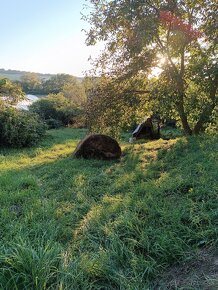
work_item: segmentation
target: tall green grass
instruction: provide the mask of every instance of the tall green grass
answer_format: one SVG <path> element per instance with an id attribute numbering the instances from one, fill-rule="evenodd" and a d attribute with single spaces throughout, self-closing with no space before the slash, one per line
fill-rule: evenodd
<path id="1" fill-rule="evenodd" d="M 125 153 L 120 162 L 72 159 L 72 153 L 78 141 L 86 134 L 86 130 L 64 129 L 52 131 L 45 141 L 35 148 L 17 150 L 1 149 L 0 160 L 0 289 L 130 289 L 156 289 L 155 284 L 163 272 L 173 265 L 193 259 L 200 249 L 207 247 L 215 247 L 218 241 L 217 164 L 217 137 L 205 136 L 155 141 L 131 145 L 122 140 L 122 148 Z"/>

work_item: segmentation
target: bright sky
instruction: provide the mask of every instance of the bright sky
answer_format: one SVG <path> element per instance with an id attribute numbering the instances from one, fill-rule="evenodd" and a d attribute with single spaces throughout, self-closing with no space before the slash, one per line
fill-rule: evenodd
<path id="1" fill-rule="evenodd" d="M 102 48 L 102 44 L 95 47 L 87 47 L 85 44 L 85 33 L 80 31 L 85 28 L 88 28 L 88 24 L 81 19 L 81 13 L 83 8 L 83 4 L 87 4 L 86 0 L 0 0 L 0 8 L 1 14 L 0 21 L 1 33 L 0 56 L 0 68 L 22 70 L 45 73 L 68 73 L 77 76 L 82 76 L 83 72 L 91 68 L 88 59 L 90 55 L 95 58 Z"/>

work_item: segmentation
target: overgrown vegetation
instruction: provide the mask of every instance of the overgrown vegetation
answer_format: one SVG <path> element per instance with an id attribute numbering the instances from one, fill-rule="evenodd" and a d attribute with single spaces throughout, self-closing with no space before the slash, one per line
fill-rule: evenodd
<path id="1" fill-rule="evenodd" d="M 92 132 L 100 132 L 114 137 L 118 137 L 122 131 L 132 130 L 139 123 L 145 118 L 145 114 L 152 114 L 152 110 L 148 111 L 147 98 L 136 93 L 137 85 L 143 87 L 143 80 L 138 79 L 119 84 L 115 83 L 108 78 L 103 77 L 91 82 L 94 85 L 87 91 L 88 98 L 86 106 L 86 115 L 88 128 Z"/>
<path id="2" fill-rule="evenodd" d="M 72 153 L 79 140 L 86 134 L 86 130 L 66 129 L 49 131 L 50 136 L 37 147 L 28 149 L 0 149 L 0 236 L 0 288 L 5 289 L 124 289 L 167 289 L 166 284 L 161 284 L 161 274 L 180 262 L 194 260 L 197 253 L 203 249 L 216 247 L 218 242 L 217 221 L 218 217 L 217 192 L 217 136 L 182 137 L 171 140 L 161 140 L 130 145 L 123 140 L 122 147 L 124 154 L 120 162 L 109 162 L 94 160 L 82 160 L 72 159 Z M 201 274 L 197 286 L 193 284 L 193 289 L 206 289 L 207 282 Z M 174 289 L 189 289 L 190 285 L 174 285 Z M 218 284 L 211 276 L 210 283 Z"/>
<path id="3" fill-rule="evenodd" d="M 19 111 L 14 108 L 2 106 L 0 109 L 0 145 L 11 147 L 24 147 L 34 145 L 40 140 L 44 137 L 46 129 L 45 125 L 36 114 L 31 113 L 23 111 Z"/>
<path id="4" fill-rule="evenodd" d="M 24 98 L 24 93 L 20 85 L 13 82 L 8 79 L 4 78 L 0 78 L 0 102 L 1 102 L 13 105 Z"/>
<path id="5" fill-rule="evenodd" d="M 37 120 L 41 119 L 38 127 L 41 127 L 42 122 L 46 122 L 49 128 L 57 128 L 64 126 L 84 127 L 86 122 L 85 111 L 86 95 L 85 86 L 74 77 L 66 74 L 61 74 L 55 75 L 44 82 L 36 73 L 29 73 L 24 75 L 23 76 L 20 82 L 13 82 L 7 79 L 0 79 L 0 109 L 13 113 L 13 120 L 17 116 L 22 116 L 23 120 L 23 124 L 18 125 L 24 128 L 24 117 L 26 122 L 25 126 L 28 126 L 33 129 L 32 121 L 34 115 Z M 15 110 L 6 109 L 6 107 L 15 107 L 21 100 L 25 99 L 25 93 L 45 93 L 49 95 L 39 99 L 29 107 L 30 111 L 35 114 L 28 114 L 23 112 L 15 112 Z M 6 134 L 11 136 L 16 133 L 17 128 L 12 126 L 7 125 L 7 130 L 4 123 L 2 125 L 8 133 L 2 132 L 2 136 L 5 135 L 4 139 L 6 140 Z M 18 146 L 27 143 L 26 141 L 21 141 Z M 10 142 L 2 140 L 1 143 L 10 144 Z M 16 121 L 13 121 L 15 126 Z M 15 142 L 12 140 L 11 144 Z M 10 129 L 13 132 L 9 132 Z M 21 137 L 22 140 L 23 135 Z"/>
<path id="6" fill-rule="evenodd" d="M 35 102 L 30 106 L 30 111 L 39 115 L 42 120 L 44 120 L 51 129 L 61 127 L 61 126 L 76 125 L 78 122 L 79 118 L 83 113 L 83 111 L 81 107 L 76 106 L 76 104 L 72 102 L 68 99 L 61 93 L 57 94 L 50 94 L 48 97 L 42 98 Z"/>

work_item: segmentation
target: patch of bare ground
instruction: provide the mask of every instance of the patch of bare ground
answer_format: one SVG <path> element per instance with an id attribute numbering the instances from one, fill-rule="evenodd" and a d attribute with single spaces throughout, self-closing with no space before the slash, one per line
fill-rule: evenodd
<path id="1" fill-rule="evenodd" d="M 179 265 L 175 265 L 169 269 L 162 276 L 154 285 L 153 290 L 218 290 L 218 255 L 217 251 L 213 250 L 207 250 L 205 249 L 200 251 L 195 259 L 191 261 L 187 262 L 187 261 Z"/>

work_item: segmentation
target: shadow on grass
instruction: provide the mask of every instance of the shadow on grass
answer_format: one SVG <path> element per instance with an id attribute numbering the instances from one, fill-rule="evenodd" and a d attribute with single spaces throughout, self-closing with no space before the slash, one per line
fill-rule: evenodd
<path id="1" fill-rule="evenodd" d="M 218 239 L 215 225 L 217 220 L 218 206 L 214 201 L 217 197 L 215 153 L 217 143 L 215 137 L 202 137 L 183 138 L 175 144 L 175 142 L 160 140 L 143 144 L 130 145 L 126 150 L 126 154 L 119 163 L 94 160 L 72 159 L 68 156 L 61 156 L 52 162 L 16 170 L 7 171 L 1 180 L 0 187 L 2 191 L 1 198 L 1 233 L 4 241 L 9 241 L 20 235 L 29 238 L 34 245 L 41 239 L 60 243 L 68 253 L 72 253 L 79 262 L 79 270 L 96 289 L 111 284 L 116 289 L 141 289 L 155 278 L 163 271 L 175 263 L 192 257 L 197 249 L 216 243 Z M 18 204 L 21 208 L 18 214 L 13 206 Z"/>

